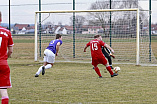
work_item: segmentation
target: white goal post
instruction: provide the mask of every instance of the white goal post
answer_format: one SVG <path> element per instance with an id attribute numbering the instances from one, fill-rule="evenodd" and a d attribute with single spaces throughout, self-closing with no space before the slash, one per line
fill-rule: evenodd
<path id="1" fill-rule="evenodd" d="M 34 60 L 37 61 L 38 61 L 39 53 L 39 42 L 38 38 L 39 28 L 39 24 L 41 24 L 41 21 L 38 21 L 39 17 L 39 14 L 49 14 L 49 16 L 43 18 L 42 20 L 45 21 L 48 17 L 49 19 L 50 14 L 57 15 L 61 13 L 63 15 L 67 13 L 69 14 L 70 13 L 73 15 L 77 15 L 74 13 L 105 13 L 109 13 L 109 11 L 111 16 L 111 12 L 125 12 L 134 11 L 136 12 L 135 16 L 136 20 L 136 27 L 135 25 L 136 31 L 135 31 L 136 36 L 130 36 L 133 38 L 137 38 L 134 40 L 136 41 L 135 44 L 136 49 L 135 54 L 135 61 L 136 65 L 140 65 L 140 23 L 139 14 L 139 10 L 138 8 L 134 8 L 132 9 L 110 9 L 92 10 L 69 10 L 51 11 L 36 11 L 35 14 L 35 43 Z M 115 29 L 116 30 L 111 33 L 115 36 L 113 36 L 111 37 L 116 37 L 113 40 L 118 40 L 116 39 L 117 38 L 121 37 L 121 35 L 119 35 L 117 36 L 114 34 L 118 33 L 118 28 L 131 28 L 127 27 L 127 21 L 123 21 L 125 22 L 122 24 L 123 23 L 119 23 L 123 25 L 125 26 L 117 27 L 120 25 L 114 26 L 116 27 L 112 26 L 113 30 Z M 87 32 L 88 30 L 88 33 L 86 33 L 88 36 L 84 36 L 85 32 L 83 32 L 81 31 L 81 34 L 80 36 L 89 37 L 87 40 L 91 38 L 92 40 L 91 36 L 89 36 L 89 29 L 85 31 Z M 73 32 L 66 35 L 63 34 L 65 33 L 60 33 L 67 37 L 70 36 L 72 35 L 70 34 L 80 34 L 80 32 L 74 33 L 75 28 L 73 28 Z M 68 57 L 73 55 L 63 55 L 64 51 L 61 56 L 67 61 L 69 61 L 69 59 Z M 122 40 L 122 43 L 123 44 L 130 44 L 127 42 L 125 41 L 121 39 L 120 38 L 118 42 L 120 42 Z M 117 61 L 115 62 L 119 62 L 118 57 L 123 57 L 123 54 L 128 52 L 127 51 L 126 49 L 126 52 L 123 53 L 117 57 Z M 84 56 L 82 52 L 81 55 L 83 55 L 83 58 L 87 57 L 88 58 L 90 57 L 88 56 Z M 73 60 L 78 57 L 77 56 L 72 57 L 72 61 Z M 119 32 L 119 34 L 126 34 L 123 32 Z M 84 30 L 87 28 L 83 28 L 83 25 L 81 29 L 82 30 Z M 119 22 L 116 22 L 111 25 L 114 25 L 118 23 Z M 56 24 L 52 24 L 54 25 L 53 31 L 55 28 Z M 52 32 L 53 37 L 55 34 L 55 32 Z M 123 60 L 124 61 L 127 56 L 128 55 L 126 55 Z M 65 19 L 67 17 L 62 16 L 62 18 L 64 18 Z M 74 53 L 68 52 L 68 54 L 72 54 Z M 133 39 L 131 40 L 131 39 L 128 41 L 134 41 Z M 50 32 L 48 33 L 45 32 L 46 34 L 50 34 Z M 105 29 L 109 27 L 107 25 Z M 123 36 L 126 38 L 127 36 L 122 35 Z M 98 32 L 96 32 L 100 34 L 102 33 Z M 131 33 L 126 33 L 127 35 Z M 67 44 L 67 46 L 69 45 L 70 47 L 70 44 Z M 120 53 L 121 53 L 121 51 L 117 52 Z M 81 57 L 79 56 L 78 56 L 79 59 Z M 63 25 L 60 27 L 64 27 Z M 101 25 L 97 25 L 97 27 L 99 26 Z M 126 29 L 129 31 L 132 31 L 130 30 Z M 63 39 L 63 43 L 64 45 L 64 41 Z M 120 18 L 119 20 L 116 21 L 120 21 Z M 117 28 L 117 29 L 114 28 L 118 27 Z M 100 32 L 101 29 L 99 29 Z M 80 38 L 81 37 L 77 38 L 80 39 Z M 67 42 L 69 41 L 67 40 L 66 40 Z M 123 43 L 124 42 L 126 42 L 127 43 Z M 61 47 L 64 48 L 64 46 Z M 94 32 L 92 35 L 93 36 Z M 45 36 L 47 35 L 42 35 Z M 85 43 L 83 46 L 84 47 Z M 78 49 L 73 49 L 76 50 Z M 129 58 L 128 61 L 130 60 Z M 124 15 L 126 15 L 125 13 Z M 130 13 L 129 15 L 131 15 Z M 107 23 L 106 21 L 105 23 Z M 48 28 L 47 26 L 46 28 Z M 103 28 L 102 30 L 103 32 Z M 44 32 L 44 30 L 42 31 Z M 108 31 L 110 31 L 109 29 Z M 75 43 L 74 45 L 76 45 Z M 81 45 L 80 43 L 79 45 Z M 123 50 L 122 48 L 121 50 Z M 54 17 L 53 18 L 54 20 Z M 89 24 L 88 25 L 89 27 Z M 125 49 L 125 46 L 124 47 Z"/>

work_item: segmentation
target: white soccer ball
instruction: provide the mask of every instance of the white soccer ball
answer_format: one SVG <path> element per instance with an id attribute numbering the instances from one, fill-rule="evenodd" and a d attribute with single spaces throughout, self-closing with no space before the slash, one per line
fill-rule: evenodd
<path id="1" fill-rule="evenodd" d="M 117 73 L 120 71 L 120 67 L 116 66 L 118 67 L 114 67 L 114 72 Z"/>

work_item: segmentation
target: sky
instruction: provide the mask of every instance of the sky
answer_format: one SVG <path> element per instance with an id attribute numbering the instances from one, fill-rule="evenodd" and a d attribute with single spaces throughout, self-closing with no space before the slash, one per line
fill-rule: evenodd
<path id="1" fill-rule="evenodd" d="M 28 24 L 34 24 L 35 18 L 35 11 L 38 11 L 39 9 L 39 5 L 38 7 L 39 0 L 10 0 L 11 2 L 11 24 L 17 23 Z M 73 8 L 72 6 L 73 0 L 41 0 L 41 4 L 44 4 L 41 8 L 42 11 L 63 10 L 72 10 Z M 8 23 L 9 17 L 9 10 L 8 8 L 9 0 L 0 0 L 0 11 L 1 11 L 3 16 L 2 17 L 2 23 Z M 94 2 L 99 0 L 75 0 L 76 5 L 75 8 L 77 10 L 85 10 L 89 9 L 90 5 Z M 152 23 L 157 23 L 157 0 L 152 0 Z M 148 10 L 149 8 L 149 0 L 139 0 L 139 4 L 143 9 Z M 49 4 L 50 4 L 51 2 L 51 5 L 46 5 Z"/>

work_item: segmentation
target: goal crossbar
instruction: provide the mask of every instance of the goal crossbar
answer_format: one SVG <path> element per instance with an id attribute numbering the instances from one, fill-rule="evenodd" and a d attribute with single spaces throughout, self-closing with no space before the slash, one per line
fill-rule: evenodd
<path id="1" fill-rule="evenodd" d="M 34 13 L 73 13 L 86 12 L 106 12 L 119 11 L 138 11 L 138 8 L 134 8 L 132 9 L 106 9 L 92 10 L 65 10 L 51 11 L 37 11 Z"/>

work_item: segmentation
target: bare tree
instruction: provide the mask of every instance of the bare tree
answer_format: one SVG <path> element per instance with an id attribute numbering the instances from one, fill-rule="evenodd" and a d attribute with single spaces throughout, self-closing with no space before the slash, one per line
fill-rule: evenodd
<path id="1" fill-rule="evenodd" d="M 89 13 L 88 20 L 89 20 L 89 24 L 97 25 L 102 27 L 104 31 L 105 35 L 109 33 L 109 30 L 107 31 L 106 27 L 110 25 L 111 27 L 112 28 L 113 28 L 118 31 L 119 30 L 114 28 L 117 28 L 112 24 L 117 24 L 118 22 L 123 21 L 123 25 L 125 25 L 129 24 L 128 29 L 129 31 L 129 28 L 133 28 L 134 27 L 135 29 L 136 23 L 136 19 L 135 21 L 137 13 L 133 11 L 125 11 L 123 12 L 95 12 Z M 136 8 L 140 8 L 142 7 L 138 7 L 138 0 L 127 0 L 123 1 L 112 1 L 111 4 L 111 9 L 121 9 Z M 110 9 L 110 2 L 108 1 L 97 1 L 93 3 L 92 2 L 90 9 L 90 10 L 97 9 Z M 144 14 L 140 14 L 141 19 L 142 18 Z M 111 24 L 110 24 L 110 20 L 111 20 Z M 110 17 L 111 15 L 111 18 Z M 122 32 L 123 34 L 123 31 Z"/>
<path id="2" fill-rule="evenodd" d="M 123 9 L 128 8 L 126 9 L 131 8 L 138 8 L 138 0 L 127 0 L 123 1 L 120 2 L 122 2 L 120 6 L 119 5 L 119 9 Z"/>
<path id="3" fill-rule="evenodd" d="M 78 15 L 76 15 L 75 18 L 75 26 L 77 30 L 77 33 L 81 33 L 82 32 L 81 28 L 85 21 L 86 20 L 85 17 Z M 70 23 L 72 26 L 73 22 L 73 16 L 71 16 L 70 19 Z"/>
<path id="4" fill-rule="evenodd" d="M 112 12 L 90 12 L 88 18 L 89 16 L 89 24 L 97 25 L 102 27 L 104 31 L 105 34 L 109 34 L 108 33 L 106 30 L 106 26 L 109 25 L 110 17 L 111 14 L 112 16 Z M 109 9 L 110 8 L 110 4 L 109 4 L 111 2 L 107 1 L 97 1 L 93 3 L 92 4 L 90 8 L 91 10 L 96 9 Z M 118 6 L 114 3 L 111 4 L 113 6 L 111 7 L 115 7 Z"/>

